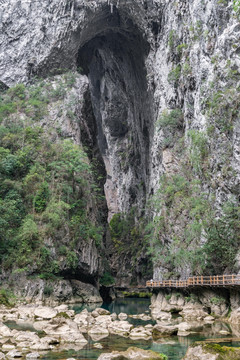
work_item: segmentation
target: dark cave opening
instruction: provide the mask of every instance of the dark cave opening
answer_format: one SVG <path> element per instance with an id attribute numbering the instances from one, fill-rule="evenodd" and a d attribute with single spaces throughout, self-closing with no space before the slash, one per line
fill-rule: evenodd
<path id="1" fill-rule="evenodd" d="M 94 38 L 80 49 L 78 56 L 78 67 L 81 67 L 90 80 L 90 89 L 92 98 L 93 108 L 97 123 L 98 129 L 98 141 L 101 152 L 104 154 L 108 148 L 107 140 L 103 130 L 103 126 L 107 127 L 109 131 L 109 135 L 114 138 L 122 138 L 134 128 L 134 122 L 139 122 L 142 134 L 144 139 L 148 125 L 146 122 L 146 114 L 142 105 L 145 101 L 144 95 L 146 92 L 146 74 L 144 66 L 144 59 L 143 54 L 146 54 L 147 50 L 146 44 L 142 44 L 138 36 L 131 34 L 124 34 L 110 30 L 107 32 Z"/>
<path id="2" fill-rule="evenodd" d="M 151 94 L 149 92 L 147 82 L 147 73 L 145 65 L 145 60 L 150 50 L 150 46 L 139 29 L 133 23 L 125 13 L 121 13 L 116 9 L 111 13 L 109 7 L 104 7 L 103 12 L 97 16 L 95 25 L 96 33 L 93 34 L 92 25 L 90 30 L 91 36 L 86 34 L 88 30 L 84 29 L 85 36 L 88 40 L 78 49 L 77 65 L 89 79 L 92 106 L 97 125 L 97 143 L 105 162 L 105 166 L 115 158 L 114 165 L 110 164 L 111 173 L 106 172 L 117 185 L 120 202 L 124 202 L 125 196 L 125 204 L 120 207 L 126 214 L 133 205 L 139 207 L 139 214 L 144 209 L 149 169 L 149 146 L 153 121 L 152 116 L 153 111 Z M 127 172 L 131 172 L 132 179 L 130 184 L 123 191 L 118 183 Z M 117 180 L 111 174 L 116 172 Z M 140 184 L 145 184 L 141 188 Z"/>
<path id="3" fill-rule="evenodd" d="M 112 14 L 108 6 L 103 6 L 102 11 L 96 14 L 88 26 L 82 30 L 81 39 L 84 39 L 78 51 L 76 66 L 82 73 L 88 77 L 91 104 L 95 126 L 95 148 L 98 148 L 104 163 L 106 180 L 104 187 L 107 204 L 108 222 L 113 214 L 121 212 L 128 215 L 134 207 L 136 223 L 144 214 L 148 189 L 150 157 L 150 144 L 153 131 L 153 96 L 148 87 L 147 71 L 145 62 L 150 50 L 150 46 L 144 35 L 129 17 L 129 14 L 115 8 Z M 110 246 L 105 243 L 106 258 L 111 262 L 111 256 L 114 251 Z M 139 277 L 142 272 L 141 265 L 137 274 L 133 269 L 129 283 L 136 277 L 140 282 Z M 119 274 L 115 273 L 116 277 L 120 276 L 122 263 L 118 265 Z M 131 266 L 130 258 L 127 267 Z"/>

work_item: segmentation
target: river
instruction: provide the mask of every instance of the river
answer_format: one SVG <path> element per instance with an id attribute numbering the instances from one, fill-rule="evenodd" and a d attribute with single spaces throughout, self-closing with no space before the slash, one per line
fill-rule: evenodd
<path id="1" fill-rule="evenodd" d="M 164 354 L 168 356 L 168 360 L 181 360 L 184 356 L 188 347 L 192 342 L 199 341 L 211 338 L 219 338 L 224 336 L 219 335 L 219 329 L 228 329 L 228 325 L 224 323 L 218 322 L 217 323 L 206 328 L 204 332 L 200 334 L 187 336 L 188 337 L 178 336 L 172 336 L 167 338 L 163 337 L 158 340 L 133 340 L 120 336 L 112 335 L 97 341 L 92 341 L 90 337 L 88 337 L 88 344 L 80 350 L 76 349 L 74 345 L 68 345 L 68 350 L 59 352 L 57 350 L 46 353 L 42 358 L 46 360 L 74 358 L 81 360 L 96 360 L 102 352 L 110 352 L 116 350 L 123 351 L 132 345 L 144 349 L 150 349 Z M 129 298 L 121 299 L 120 298 L 109 304 L 103 304 L 102 307 L 108 310 L 112 313 L 114 312 L 118 314 L 122 312 L 131 315 L 140 314 L 149 312 L 150 299 Z M 95 305 L 89 306 L 80 304 L 72 307 L 77 314 L 86 308 L 90 311 L 97 307 Z M 145 321 L 128 318 L 128 321 L 135 325 L 146 325 L 149 323 L 154 324 L 154 321 Z M 103 347 L 101 350 L 94 347 L 94 343 L 100 343 Z M 240 346 L 240 343 L 227 343 L 228 346 Z M 11 328 L 15 327 L 13 322 L 8 324 Z M 21 330 L 27 330 L 25 327 Z M 18 325 L 18 331 L 20 329 Z"/>

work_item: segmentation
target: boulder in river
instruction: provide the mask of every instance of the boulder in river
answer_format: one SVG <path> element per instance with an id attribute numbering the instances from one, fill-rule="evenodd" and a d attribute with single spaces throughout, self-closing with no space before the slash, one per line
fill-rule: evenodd
<path id="1" fill-rule="evenodd" d="M 147 339 L 151 338 L 152 334 L 152 331 L 143 327 L 142 325 L 131 330 L 130 335 L 129 335 L 131 339 Z"/>
<path id="2" fill-rule="evenodd" d="M 40 356 L 41 355 L 37 352 L 33 352 L 28 354 L 27 353 L 26 358 L 27 360 L 34 359 L 38 359 Z"/>
<path id="3" fill-rule="evenodd" d="M 119 320 L 122 320 L 120 321 L 125 320 L 129 317 L 128 316 L 126 313 L 120 313 L 118 316 Z"/>
<path id="4" fill-rule="evenodd" d="M 153 327 L 153 337 L 156 338 L 164 336 L 176 335 L 178 331 L 178 326 L 176 325 L 168 325 L 158 324 Z"/>
<path id="5" fill-rule="evenodd" d="M 182 360 L 240 360 L 240 348 L 236 348 L 223 346 L 223 347 L 218 344 L 214 344 L 210 343 L 211 344 L 197 342 L 189 347 L 185 356 Z"/>
<path id="6" fill-rule="evenodd" d="M 195 320 L 200 321 L 207 317 L 209 314 L 204 310 L 203 306 L 197 303 L 191 304 L 193 303 L 188 303 L 190 304 L 185 305 L 183 309 L 180 314 L 183 317 L 185 321 L 190 321 Z"/>
<path id="7" fill-rule="evenodd" d="M 135 347 L 131 347 L 124 351 L 122 352 L 114 351 L 111 353 L 105 353 L 101 354 L 98 358 L 98 360 L 120 360 L 118 359 L 125 360 L 164 360 L 165 358 L 164 356 L 156 352 L 149 350 L 145 350 Z"/>
<path id="8" fill-rule="evenodd" d="M 110 325 L 109 323 L 108 329 L 110 333 L 124 336 L 128 336 L 130 332 L 133 329 L 133 325 L 126 321 L 121 321 L 115 320 L 117 321 L 113 321 Z"/>
<path id="9" fill-rule="evenodd" d="M 37 318 L 38 317 L 45 319 L 50 319 L 54 318 L 57 314 L 58 313 L 57 310 L 54 309 L 50 307 L 39 307 L 35 309 L 34 314 Z"/>
<path id="10" fill-rule="evenodd" d="M 6 355 L 7 358 L 20 358 L 22 357 L 22 353 L 16 349 L 9 351 Z"/>
<path id="11" fill-rule="evenodd" d="M 1 322 L 0 323 L 0 336 L 7 337 L 11 336 L 11 331 L 6 325 Z"/>

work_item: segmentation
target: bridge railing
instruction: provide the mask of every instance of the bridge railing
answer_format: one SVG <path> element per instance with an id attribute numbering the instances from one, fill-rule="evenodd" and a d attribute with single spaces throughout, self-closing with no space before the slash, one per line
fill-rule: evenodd
<path id="1" fill-rule="evenodd" d="M 195 286 L 221 286 L 240 285 L 240 275 L 216 275 L 214 276 L 201 276 L 189 277 L 188 279 L 182 280 L 161 280 L 157 281 L 155 280 L 147 281 L 146 284 L 147 287 L 158 287 L 158 288 L 162 287 L 183 288 Z"/>

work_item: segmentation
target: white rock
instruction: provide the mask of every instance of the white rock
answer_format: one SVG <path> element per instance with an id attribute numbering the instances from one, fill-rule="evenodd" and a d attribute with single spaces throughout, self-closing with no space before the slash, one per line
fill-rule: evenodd
<path id="1" fill-rule="evenodd" d="M 110 315 L 110 312 L 108 310 L 101 308 L 96 308 L 95 311 L 98 312 L 99 315 Z"/>
<path id="2" fill-rule="evenodd" d="M 75 322 L 80 325 L 88 325 L 88 323 L 89 313 L 86 311 L 82 311 L 82 312 L 76 315 L 74 319 L 74 323 Z M 98 312 L 97 314 L 96 312 L 97 316 L 99 316 Z"/>
<path id="3" fill-rule="evenodd" d="M 170 321 L 172 318 L 172 314 L 170 312 L 158 311 L 160 312 L 156 313 L 154 318 L 157 320 L 166 321 Z"/>
<path id="4" fill-rule="evenodd" d="M 60 339 L 61 342 L 74 343 L 79 343 L 83 344 L 88 343 L 88 342 L 83 335 L 79 332 L 80 333 L 69 333 L 61 334 Z"/>
<path id="5" fill-rule="evenodd" d="M 33 332 L 27 331 L 26 332 L 22 331 L 20 332 L 14 336 L 14 338 L 16 341 L 17 342 L 21 342 L 25 341 L 32 342 L 36 343 L 40 341 L 40 339 L 38 335 Z"/>
<path id="6" fill-rule="evenodd" d="M 118 317 L 120 321 L 121 320 L 126 320 L 128 317 L 129 316 L 125 313 L 119 313 Z"/>
<path id="7" fill-rule="evenodd" d="M 49 322 L 45 320 L 46 321 L 42 320 L 44 321 L 37 321 L 33 323 L 33 325 L 34 329 L 38 331 L 42 331 L 48 326 Z"/>
<path id="8" fill-rule="evenodd" d="M 5 351 L 9 351 L 15 349 L 15 346 L 10 344 L 3 344 L 2 346 L 2 350 Z"/>
<path id="9" fill-rule="evenodd" d="M 7 326 L 2 323 L 0 323 L 0 336 L 7 337 L 11 336 L 11 331 Z"/>
<path id="10" fill-rule="evenodd" d="M 22 357 L 22 353 L 19 351 L 15 349 L 10 351 L 6 354 L 7 357 L 12 358 L 18 358 Z"/>
<path id="11" fill-rule="evenodd" d="M 215 321 L 215 318 L 214 317 L 209 315 L 210 316 L 207 316 L 202 320 L 207 323 L 211 323 Z"/>
<path id="12" fill-rule="evenodd" d="M 58 312 L 64 312 L 68 311 L 68 305 L 62 304 L 53 308 Z"/>
<path id="13" fill-rule="evenodd" d="M 26 359 L 36 359 L 40 357 L 39 353 L 37 352 L 34 352 L 30 353 L 26 355 Z"/>
<path id="14" fill-rule="evenodd" d="M 118 317 L 116 313 L 113 313 L 110 315 L 113 321 L 117 320 L 117 316 Z"/>
<path id="15" fill-rule="evenodd" d="M 39 307 L 35 309 L 34 314 L 35 316 L 45 319 L 51 319 L 55 317 L 57 315 L 58 311 L 55 309 L 48 307 Z"/>
<path id="16" fill-rule="evenodd" d="M 109 332 L 113 334 L 125 335 L 129 335 L 130 332 L 133 327 L 133 325 L 126 321 L 121 321 L 115 320 L 117 321 L 113 321 L 108 327 Z"/>
<path id="17" fill-rule="evenodd" d="M 152 332 L 151 331 L 147 329 L 142 326 L 138 326 L 140 327 L 137 327 L 131 330 L 131 331 L 129 335 L 130 338 L 135 339 L 147 339 L 151 338 L 152 334 Z"/>
<path id="18" fill-rule="evenodd" d="M 112 322 L 112 319 L 110 315 L 101 315 L 95 318 L 95 324 L 96 326 L 99 325 L 106 327 Z"/>
<path id="19" fill-rule="evenodd" d="M 88 333 L 90 336 L 95 335 L 104 335 L 108 336 L 109 334 L 109 332 L 106 327 L 100 326 L 96 326 L 98 325 L 94 326 L 88 331 Z"/>
<path id="20" fill-rule="evenodd" d="M 225 335 L 229 335 L 232 334 L 228 331 L 224 330 L 220 330 L 219 333 L 220 334 Z"/>

